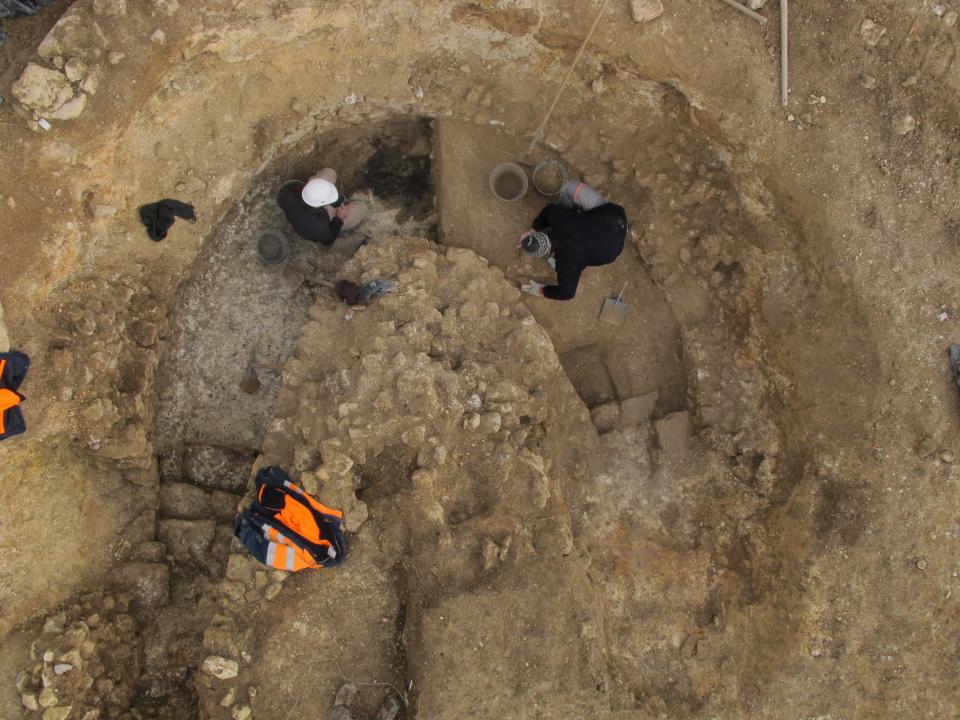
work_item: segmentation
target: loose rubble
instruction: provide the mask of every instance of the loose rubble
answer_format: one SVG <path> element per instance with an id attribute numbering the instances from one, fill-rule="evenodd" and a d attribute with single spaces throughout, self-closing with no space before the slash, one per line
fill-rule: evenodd
<path id="1" fill-rule="evenodd" d="M 87 720 L 120 717 L 133 703 L 141 670 L 139 626 L 133 614 L 133 598 L 126 593 L 106 594 L 96 593 L 82 596 L 73 604 L 45 619 L 42 632 L 33 643 L 30 654 L 35 663 L 18 674 L 16 683 L 25 709 L 36 712 L 43 710 L 42 719 L 75 717 Z"/>

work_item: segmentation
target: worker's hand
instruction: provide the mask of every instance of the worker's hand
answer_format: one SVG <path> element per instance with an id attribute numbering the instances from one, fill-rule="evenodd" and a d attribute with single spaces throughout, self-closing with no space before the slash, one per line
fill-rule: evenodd
<path id="1" fill-rule="evenodd" d="M 336 216 L 342 220 L 346 220 L 349 215 L 349 207 L 346 203 L 337 208 L 336 212 Z"/>
<path id="2" fill-rule="evenodd" d="M 528 283 L 520 286 L 521 291 L 536 296 L 543 296 L 543 291 L 544 285 L 531 279 Z"/>
<path id="3" fill-rule="evenodd" d="M 547 258 L 547 261 L 551 268 L 555 270 L 556 268 L 556 261 L 555 257 L 551 256 Z"/>

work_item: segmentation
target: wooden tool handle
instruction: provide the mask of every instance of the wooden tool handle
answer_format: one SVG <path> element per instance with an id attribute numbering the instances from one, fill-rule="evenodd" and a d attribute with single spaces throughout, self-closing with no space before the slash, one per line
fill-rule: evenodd
<path id="1" fill-rule="evenodd" d="M 610 0 L 604 0 L 591 26 L 566 74 L 563 79 L 555 96 L 542 122 L 535 132 L 532 140 L 527 150 L 528 156 L 540 140 L 559 99 L 584 51 L 593 35 Z"/>
<path id="2" fill-rule="evenodd" d="M 628 284 L 628 282 L 629 281 L 625 282 L 617 298 L 617 302 L 619 303 L 622 299 L 623 295 Z"/>

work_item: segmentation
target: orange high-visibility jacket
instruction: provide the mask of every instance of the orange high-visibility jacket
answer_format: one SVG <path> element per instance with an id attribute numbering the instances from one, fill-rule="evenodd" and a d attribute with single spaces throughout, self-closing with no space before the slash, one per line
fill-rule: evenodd
<path id="1" fill-rule="evenodd" d="M 257 499 L 237 517 L 235 534 L 252 555 L 265 564 L 275 569 L 291 571 L 335 566 L 345 559 L 348 548 L 341 528 L 343 513 L 320 503 L 293 483 L 281 468 L 272 466 L 260 470 L 256 477 Z"/>
<path id="2" fill-rule="evenodd" d="M 0 440 L 24 432 L 26 427 L 20 406 L 25 397 L 17 391 L 25 377 L 29 366 L 29 359 L 24 353 L 14 351 L 6 353 L 0 353 Z"/>

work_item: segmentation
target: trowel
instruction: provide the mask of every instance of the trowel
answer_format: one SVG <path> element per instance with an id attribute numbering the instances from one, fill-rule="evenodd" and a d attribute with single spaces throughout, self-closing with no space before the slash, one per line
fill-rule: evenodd
<path id="1" fill-rule="evenodd" d="M 272 370 L 278 372 L 282 372 L 282 367 L 274 365 L 260 364 L 256 364 L 256 358 L 257 342 L 255 342 L 250 355 L 246 368 L 239 384 L 242 391 L 252 395 L 258 393 L 262 385 L 256 370 Z"/>
<path id="2" fill-rule="evenodd" d="M 616 298 L 609 297 L 605 299 L 599 317 L 600 321 L 615 325 L 623 324 L 629 305 L 621 301 L 627 285 L 626 282 Z"/>

